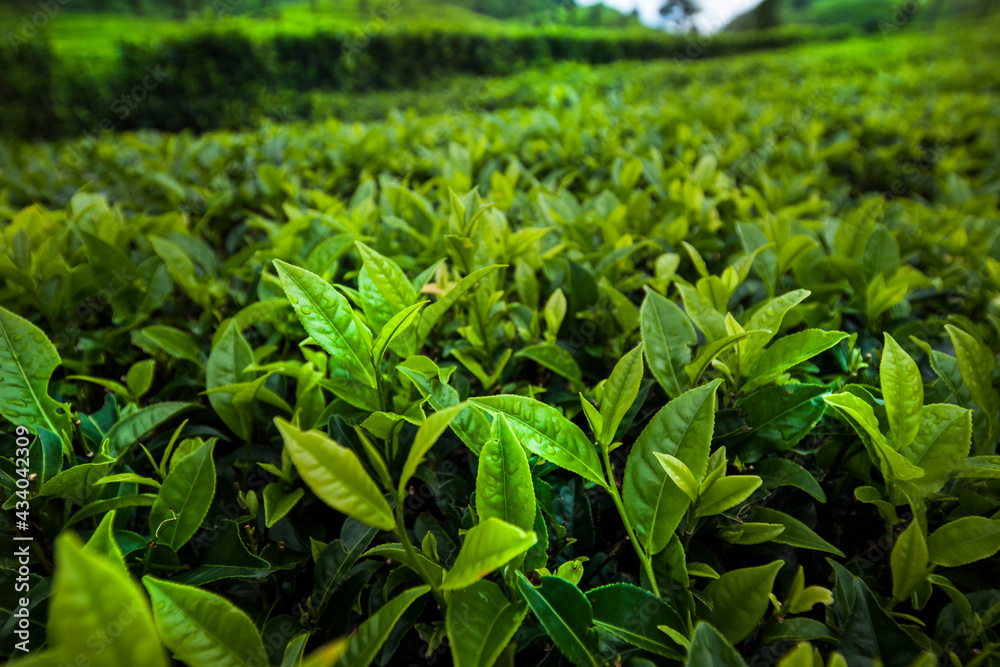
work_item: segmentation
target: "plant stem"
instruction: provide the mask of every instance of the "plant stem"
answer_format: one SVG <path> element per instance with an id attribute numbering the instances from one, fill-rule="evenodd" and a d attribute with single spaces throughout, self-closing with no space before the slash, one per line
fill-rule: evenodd
<path id="1" fill-rule="evenodd" d="M 637 556 L 641 562 L 653 591 L 656 596 L 660 597 L 659 591 L 651 561 L 644 552 L 636 537 L 635 533 L 627 514 L 614 477 L 608 449 L 605 447 L 601 447 L 610 492 L 614 503 L 620 515 Z"/>
<path id="2" fill-rule="evenodd" d="M 685 534 L 683 544 L 683 549 L 686 555 L 687 551 L 688 552 L 693 535 L 694 530 L 685 526 Z"/>
<path id="3" fill-rule="evenodd" d="M 395 505 L 394 511 L 395 525 L 395 532 L 399 538 L 404 550 L 413 562 L 418 574 L 431 587 L 431 591 L 441 610 L 442 615 L 446 613 L 447 607 L 446 602 L 438 584 L 424 569 L 424 564 L 420 555 L 410 540 L 405 526 L 403 512 L 403 497 L 399 497 Z"/>

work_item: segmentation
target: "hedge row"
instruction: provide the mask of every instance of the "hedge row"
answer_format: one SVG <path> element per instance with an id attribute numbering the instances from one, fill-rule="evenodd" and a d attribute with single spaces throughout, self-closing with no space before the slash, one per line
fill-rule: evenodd
<path id="1" fill-rule="evenodd" d="M 189 128 L 200 132 L 218 127 L 243 128 L 282 108 L 300 116 L 310 112 L 302 92 L 314 90 L 357 92 L 411 88 L 434 78 L 454 74 L 497 76 L 548 62 L 568 60 L 591 63 L 605 63 L 623 59 L 695 59 L 843 37 L 846 32 L 793 29 L 703 37 L 574 34 L 568 30 L 517 34 L 478 34 L 446 31 L 390 32 L 368 36 L 328 33 L 297 36 L 279 35 L 260 42 L 238 31 L 213 29 L 147 45 L 123 43 L 117 63 L 98 72 L 83 70 L 78 64 L 61 61 L 42 42 L 0 52 L 0 134 L 25 138 L 52 138 L 84 132 L 97 133 L 144 128 L 176 131 Z"/>

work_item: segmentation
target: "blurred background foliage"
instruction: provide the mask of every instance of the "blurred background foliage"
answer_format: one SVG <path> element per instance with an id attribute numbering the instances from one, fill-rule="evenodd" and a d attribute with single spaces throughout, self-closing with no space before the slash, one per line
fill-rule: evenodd
<path id="1" fill-rule="evenodd" d="M 52 139 L 81 134 L 147 128 L 171 131 L 246 128 L 276 117 L 319 118 L 309 99 L 317 93 L 443 89 L 454 84 L 454 77 L 496 78 L 562 61 L 590 63 L 659 59 L 687 60 L 845 38 L 862 33 L 932 30 L 937 22 L 989 15 L 988 0 L 929 0 L 904 4 L 883 0 L 768 0 L 730 22 L 718 34 L 698 34 L 691 19 L 701 8 L 691 0 L 667 0 L 660 10 L 666 31 L 641 24 L 637 12 L 624 13 L 603 4 L 576 6 L 572 0 L 195 0 L 12 0 L 0 4 L 0 134 L 16 139 Z"/>

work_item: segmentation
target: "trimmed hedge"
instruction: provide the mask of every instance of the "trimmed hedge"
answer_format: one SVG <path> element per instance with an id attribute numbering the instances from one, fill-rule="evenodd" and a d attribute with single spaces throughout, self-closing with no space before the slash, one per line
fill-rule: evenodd
<path id="1" fill-rule="evenodd" d="M 239 31 L 209 29 L 149 45 L 121 44 L 121 56 L 114 65 L 101 71 L 85 71 L 77 64 L 60 61 L 44 43 L 0 55 L 0 69 L 7 73 L 0 81 L 0 131 L 7 136 L 47 139 L 62 135 L 148 128 L 171 131 L 246 127 L 280 107 L 301 115 L 310 111 L 301 93 L 314 90 L 359 92 L 410 88 L 446 75 L 501 76 L 535 65 L 567 60 L 599 64 L 618 60 L 697 59 L 848 36 L 849 31 L 787 29 L 706 37 L 614 35 L 560 30 L 518 33 L 473 33 L 450 31 L 383 32 L 360 40 L 357 35 L 319 33 L 312 35 L 278 35 L 260 42 Z"/>

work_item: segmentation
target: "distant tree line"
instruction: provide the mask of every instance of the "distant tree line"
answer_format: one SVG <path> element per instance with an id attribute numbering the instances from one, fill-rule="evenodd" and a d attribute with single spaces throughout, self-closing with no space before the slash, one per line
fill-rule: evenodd
<path id="1" fill-rule="evenodd" d="M 182 19 L 191 13 L 202 13 L 208 9 L 223 14 L 244 13 L 270 9 L 277 0 L 50 0 L 58 3 L 62 8 L 71 11 L 111 12 L 130 13 L 137 15 L 169 15 Z M 0 0 L 0 8 L 6 8 L 15 13 L 27 13 L 39 10 L 39 0 Z M 311 0 L 311 5 L 317 0 Z"/>
<path id="2" fill-rule="evenodd" d="M 220 13 L 245 13 L 269 9 L 281 3 L 302 0 L 51 0 L 75 11 L 127 12 L 139 15 L 148 14 L 169 14 L 181 19 L 191 13 L 202 13 L 207 9 L 213 9 Z M 574 0 L 451 0 L 455 4 L 464 6 L 480 13 L 500 18 L 506 18 L 546 12 L 558 9 L 572 10 L 575 6 Z M 372 3 L 368 0 L 309 0 L 310 6 L 317 11 L 325 4 L 336 4 L 355 3 L 362 16 L 372 11 Z M 39 0 L 0 0 L 0 7 L 8 7 L 19 13 L 35 10 Z"/>
<path id="3" fill-rule="evenodd" d="M 472 0 L 468 6 L 474 11 L 499 18 L 506 18 L 544 12 L 563 7 L 569 9 L 575 6 L 574 0 Z M 465 4 L 460 1 L 455 4 Z"/>

